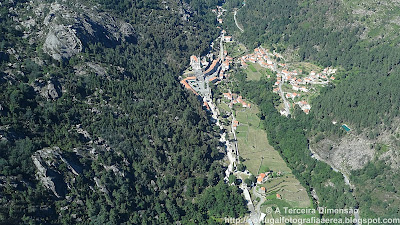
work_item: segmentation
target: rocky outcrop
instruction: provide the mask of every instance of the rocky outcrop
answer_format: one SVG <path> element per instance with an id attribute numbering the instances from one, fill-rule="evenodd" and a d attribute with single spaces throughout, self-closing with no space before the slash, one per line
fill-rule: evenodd
<path id="1" fill-rule="evenodd" d="M 60 150 L 57 146 L 53 148 L 47 148 L 40 150 L 36 151 L 31 157 L 35 166 L 36 166 L 37 172 L 36 174 L 38 178 L 46 188 L 53 192 L 53 194 L 59 198 L 65 196 L 66 192 L 66 185 L 63 181 L 63 178 L 61 174 L 52 169 L 57 166 L 60 159 Z"/>
<path id="2" fill-rule="evenodd" d="M 82 169 L 77 160 L 72 160 L 68 158 L 63 155 L 58 147 L 54 147 L 50 148 L 46 148 L 36 151 L 31 157 L 35 166 L 37 170 L 37 177 L 42 183 L 46 188 L 53 192 L 53 194 L 59 198 L 64 197 L 67 191 L 67 186 L 70 187 L 65 181 L 69 173 L 66 173 L 66 171 L 60 171 L 60 167 L 63 163 L 73 175 L 71 176 L 79 176 L 80 173 L 82 173 Z"/>
<path id="3" fill-rule="evenodd" d="M 339 142 L 329 139 L 325 139 L 321 141 L 317 144 L 312 147 L 316 154 L 318 154 L 322 160 L 327 162 L 334 167 L 347 174 L 350 170 L 360 169 L 368 163 L 374 156 L 375 152 L 373 148 L 370 148 L 371 141 L 360 137 L 347 136 L 349 137 L 345 137 Z"/>
<path id="4" fill-rule="evenodd" d="M 29 18 L 29 20 L 20 22 L 22 26 L 29 30 L 35 26 L 43 26 L 37 34 L 44 39 L 43 50 L 53 58 L 57 60 L 67 59 L 82 51 L 87 44 L 92 43 L 99 42 L 108 47 L 112 47 L 124 41 L 128 41 L 132 42 L 136 40 L 134 33 L 134 29 L 132 25 L 123 21 L 113 17 L 106 13 L 100 11 L 95 7 L 87 7 L 78 2 L 67 4 L 61 4 L 57 2 L 50 3 L 45 3 L 41 1 L 32 1 L 32 5 L 36 5 L 35 10 L 36 18 Z M 34 36 L 29 31 L 26 36 Z"/>
<path id="5" fill-rule="evenodd" d="M 61 96 L 61 92 L 60 87 L 55 85 L 53 82 L 49 81 L 46 87 L 43 91 L 43 95 L 47 98 L 50 99 L 54 99 L 52 100 L 59 98 Z"/>
<path id="6" fill-rule="evenodd" d="M 366 130 L 358 134 L 351 132 L 340 138 L 330 137 L 326 137 L 318 142 L 310 144 L 310 150 L 318 156 L 320 160 L 324 161 L 344 174 L 349 175 L 351 171 L 363 168 L 367 163 L 376 159 L 385 160 L 393 168 L 400 168 L 400 155 L 396 149 L 400 142 L 400 137 L 396 137 L 400 130 L 400 126 L 399 128 L 400 121 L 396 120 L 391 126 L 391 130 L 386 130 L 382 128 L 377 128 L 374 131 Z"/>
<path id="7" fill-rule="evenodd" d="M 43 47 L 44 51 L 57 60 L 60 60 L 64 58 L 69 58 L 78 53 L 82 51 L 83 47 L 81 41 L 76 35 L 76 31 L 70 27 L 62 25 L 52 25 L 50 28 L 45 40 Z"/>
<path id="8" fill-rule="evenodd" d="M 98 187 L 100 191 L 107 195 L 109 194 L 109 192 L 105 186 L 105 185 L 102 184 L 100 180 L 101 179 L 99 179 L 96 177 L 94 177 L 94 180 L 97 187 Z"/>
<path id="9" fill-rule="evenodd" d="M 32 85 L 35 91 L 40 93 L 41 97 L 42 96 L 48 100 L 54 100 L 62 96 L 62 88 L 59 82 L 55 80 L 51 80 L 46 82 L 44 80 L 38 79 L 32 84 Z"/>

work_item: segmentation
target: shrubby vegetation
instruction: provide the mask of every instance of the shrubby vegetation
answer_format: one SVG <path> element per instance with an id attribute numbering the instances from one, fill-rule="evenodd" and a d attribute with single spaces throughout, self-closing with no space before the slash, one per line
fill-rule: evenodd
<path id="1" fill-rule="evenodd" d="M 362 210 L 362 214 L 371 218 L 382 216 L 389 218 L 395 218 L 399 216 L 399 202 L 395 200 L 395 196 L 397 196 L 399 192 L 400 182 L 397 175 L 399 173 L 393 171 L 384 161 L 379 161 L 374 163 L 370 162 L 363 169 L 357 170 L 352 173 L 351 179 L 358 187 L 356 194 L 357 198 L 360 199 L 360 207 Z"/>

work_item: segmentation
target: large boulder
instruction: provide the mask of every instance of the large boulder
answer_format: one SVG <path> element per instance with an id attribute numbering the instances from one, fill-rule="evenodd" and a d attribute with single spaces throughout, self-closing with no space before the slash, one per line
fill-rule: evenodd
<path id="1" fill-rule="evenodd" d="M 60 60 L 64 58 L 69 58 L 74 55 L 82 51 L 83 47 L 81 41 L 76 35 L 76 31 L 67 26 L 61 25 L 52 25 L 49 29 L 49 31 L 46 37 L 43 47 L 44 51 L 57 60 Z"/>
<path id="2" fill-rule="evenodd" d="M 67 182 L 68 177 L 72 177 L 79 176 L 83 170 L 82 166 L 79 162 L 78 157 L 73 153 L 62 153 L 59 147 L 54 146 L 56 147 L 46 148 L 36 151 L 31 157 L 35 166 L 37 170 L 36 176 L 42 183 L 46 188 L 53 192 L 53 194 L 59 198 L 61 198 L 65 196 L 67 192 L 67 187 L 71 188 L 71 184 Z M 68 170 L 60 170 L 61 165 L 65 165 Z"/>

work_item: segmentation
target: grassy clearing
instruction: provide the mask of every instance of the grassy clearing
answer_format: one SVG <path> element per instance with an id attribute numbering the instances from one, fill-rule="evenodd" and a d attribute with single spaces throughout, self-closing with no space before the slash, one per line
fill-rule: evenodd
<path id="1" fill-rule="evenodd" d="M 267 208 L 272 208 L 273 212 L 271 213 L 267 213 L 266 219 L 267 218 L 271 219 L 274 218 L 278 218 L 283 216 L 287 218 L 297 218 L 297 219 L 301 218 L 305 219 L 306 218 L 310 218 L 316 216 L 316 214 L 312 214 L 311 210 L 308 211 L 308 213 L 301 214 L 295 214 L 293 213 L 288 210 L 297 208 L 296 209 L 300 208 L 307 209 L 312 209 L 308 206 L 304 207 L 298 206 L 292 204 L 286 200 L 284 199 L 278 199 L 277 200 L 276 195 L 275 193 L 273 194 L 269 194 L 266 199 L 266 201 L 262 204 L 261 208 L 261 212 L 267 212 Z"/>
<path id="2" fill-rule="evenodd" d="M 247 63 L 248 65 L 247 69 L 245 71 L 247 75 L 247 80 L 254 80 L 256 81 L 261 79 L 261 77 L 266 76 L 267 72 L 265 68 L 261 67 L 258 63 Z"/>
<path id="3" fill-rule="evenodd" d="M 228 43 L 224 43 L 224 49 L 226 49 L 228 53 L 228 55 L 234 58 L 236 58 L 246 54 L 246 47 L 242 44 L 235 42 L 232 42 Z"/>
<path id="4" fill-rule="evenodd" d="M 251 109 L 247 109 L 243 108 L 236 111 L 236 118 L 239 122 L 240 125 L 237 129 L 238 132 L 237 135 L 240 154 L 245 160 L 244 163 L 252 174 L 258 174 L 261 165 L 262 167 L 271 169 L 277 171 L 283 171 L 290 172 L 290 170 L 280 156 L 279 153 L 274 150 L 272 146 L 269 145 L 266 133 L 260 126 L 260 120 L 256 114 L 260 111 L 254 105 Z M 262 157 L 264 158 L 262 161 Z"/>
<path id="5" fill-rule="evenodd" d="M 221 100 L 221 101 L 218 105 L 219 110 L 220 108 L 221 113 L 223 113 L 222 111 L 226 112 L 230 112 L 231 111 L 228 105 L 229 101 L 230 100 L 222 99 Z"/>
<path id="6" fill-rule="evenodd" d="M 248 67 L 252 72 L 257 72 L 257 68 L 256 70 L 255 67 L 252 65 L 254 64 L 250 64 L 249 62 Z"/>
<path id="7" fill-rule="evenodd" d="M 259 186 L 263 186 L 267 189 L 267 194 L 273 194 L 279 193 L 282 197 L 283 201 L 289 204 L 293 207 L 298 208 L 306 208 L 311 206 L 311 203 L 306 191 L 295 177 L 293 174 L 288 173 L 278 178 L 274 178 Z"/>

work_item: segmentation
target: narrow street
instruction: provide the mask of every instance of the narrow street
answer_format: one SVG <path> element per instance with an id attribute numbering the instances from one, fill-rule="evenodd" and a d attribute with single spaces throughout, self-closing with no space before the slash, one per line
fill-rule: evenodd
<path id="1" fill-rule="evenodd" d="M 282 84 L 284 82 L 281 82 L 280 84 L 279 82 L 278 88 L 279 86 L 279 91 L 284 103 L 285 110 L 288 116 L 290 113 L 290 107 L 289 103 L 286 98 L 283 92 L 282 88 Z"/>
<path id="2" fill-rule="evenodd" d="M 219 140 L 223 144 L 226 151 L 226 155 L 229 162 L 227 168 L 224 172 L 224 180 L 227 184 L 231 173 L 237 177 L 244 173 L 235 169 L 240 162 L 239 159 L 239 152 L 236 134 L 236 125 L 235 127 L 236 118 L 234 113 L 231 109 L 231 114 L 232 118 L 230 122 L 229 131 L 221 132 Z M 211 116 L 213 123 L 218 126 L 221 131 L 225 129 L 219 120 L 220 112 L 216 104 L 213 100 L 211 89 L 209 85 L 210 79 L 216 76 L 215 74 L 207 76 L 204 76 L 201 69 L 196 69 L 194 73 L 196 77 L 197 87 L 192 88 L 201 96 L 203 101 L 207 104 L 212 115 Z M 255 188 L 250 188 L 245 184 L 243 183 L 238 186 L 243 192 L 244 197 L 247 203 L 249 214 L 248 224 L 256 225 L 260 225 L 259 219 L 261 214 L 260 209 L 262 204 L 265 200 L 265 198 L 256 192 Z M 224 62 L 224 32 L 221 32 L 219 37 L 220 41 L 219 58 Z M 261 199 L 255 207 L 252 200 L 257 197 Z M 239 27 L 236 18 L 236 10 L 234 14 L 236 26 L 243 32 L 243 29 Z M 230 136 L 234 138 L 233 139 L 226 138 Z M 246 176 L 251 174 L 247 171 Z M 218 71 L 222 68 L 219 68 L 215 71 Z"/>

